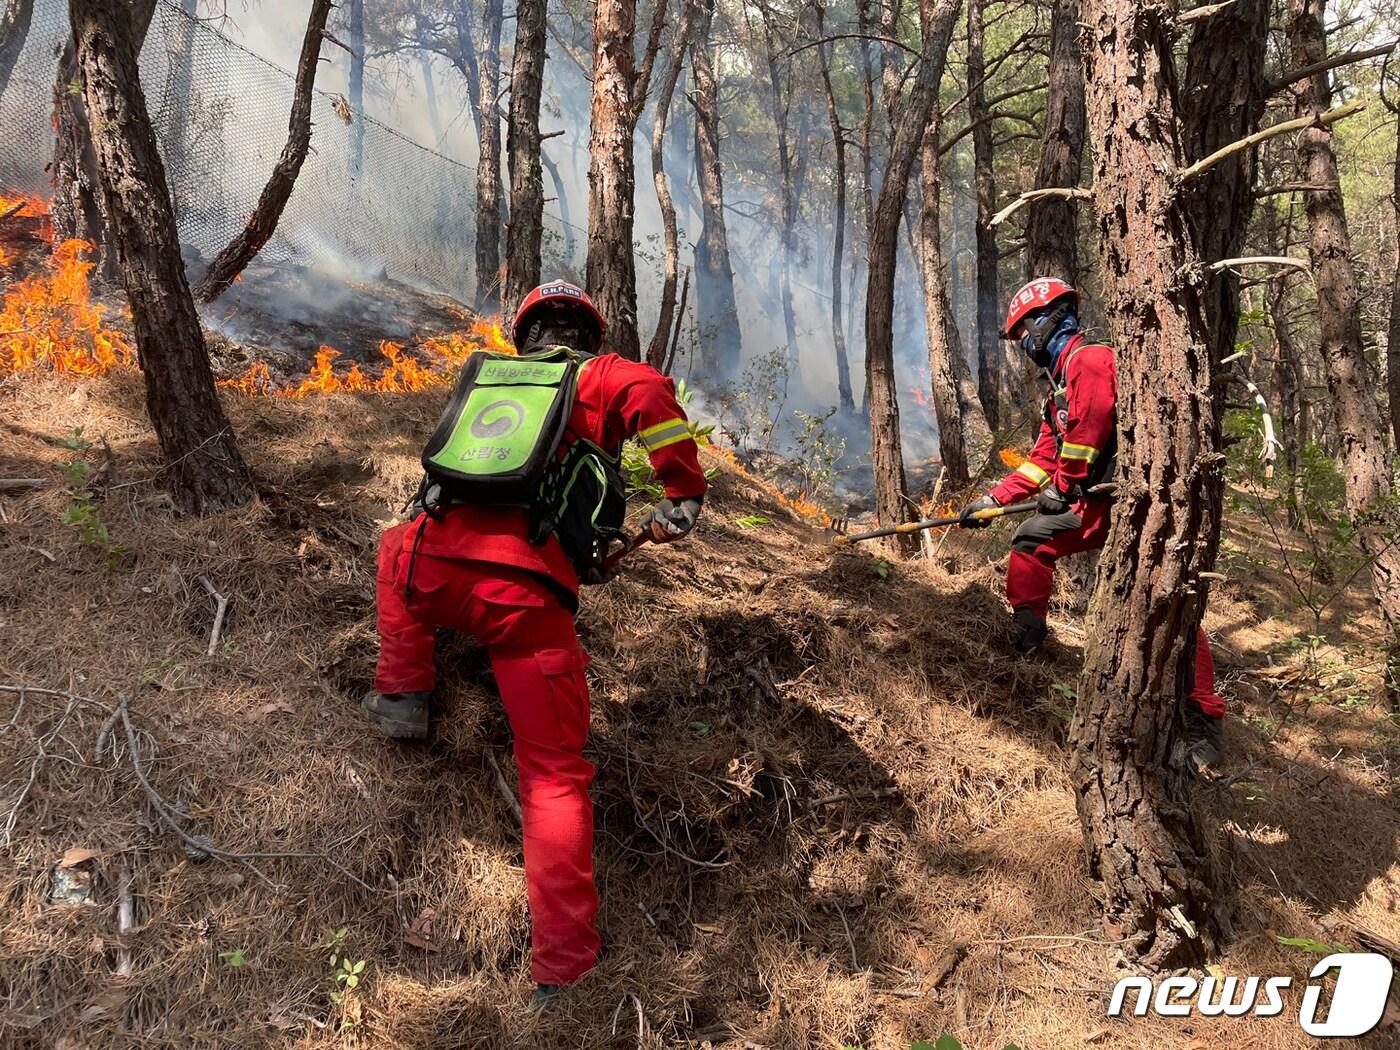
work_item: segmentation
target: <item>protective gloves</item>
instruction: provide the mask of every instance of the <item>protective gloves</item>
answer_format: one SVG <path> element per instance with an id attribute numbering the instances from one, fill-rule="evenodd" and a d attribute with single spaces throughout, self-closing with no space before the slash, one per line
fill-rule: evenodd
<path id="1" fill-rule="evenodd" d="M 1037 498 L 1037 512 L 1044 515 L 1057 515 L 1067 513 L 1076 497 L 1074 493 L 1061 492 L 1056 485 L 1052 483 L 1040 492 Z"/>
<path id="2" fill-rule="evenodd" d="M 676 501 L 664 499 L 653 508 L 643 524 L 654 543 L 668 543 L 680 538 L 692 530 L 700 513 L 702 501 L 698 498 L 687 498 Z"/>
<path id="3" fill-rule="evenodd" d="M 990 495 L 984 495 L 965 506 L 959 513 L 959 528 L 984 528 L 990 525 L 993 518 L 979 519 L 971 515 L 978 511 L 995 508 L 1000 506 L 999 502 Z"/>

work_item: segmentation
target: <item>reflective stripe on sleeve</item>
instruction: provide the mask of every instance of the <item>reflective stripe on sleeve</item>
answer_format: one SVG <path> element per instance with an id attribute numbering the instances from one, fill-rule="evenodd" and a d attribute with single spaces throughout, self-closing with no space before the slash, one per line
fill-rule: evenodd
<path id="1" fill-rule="evenodd" d="M 693 437 L 686 419 L 673 418 L 640 431 L 638 436 L 649 453 Z"/>
<path id="2" fill-rule="evenodd" d="M 1062 447 L 1060 453 L 1061 457 L 1067 459 L 1084 460 L 1091 463 L 1099 456 L 1099 450 L 1091 446 L 1065 442 Z"/>
<path id="3" fill-rule="evenodd" d="M 1026 461 L 1016 468 L 1016 472 L 1021 474 L 1029 479 L 1042 489 L 1050 479 L 1048 474 L 1032 462 Z"/>

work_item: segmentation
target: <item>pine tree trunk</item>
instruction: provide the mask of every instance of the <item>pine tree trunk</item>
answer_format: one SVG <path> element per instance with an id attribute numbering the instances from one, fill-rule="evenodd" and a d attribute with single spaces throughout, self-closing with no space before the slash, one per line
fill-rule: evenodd
<path id="1" fill-rule="evenodd" d="M 1363 355 L 1361 309 L 1331 127 L 1317 123 L 1298 134 L 1298 166 L 1300 182 L 1328 189 L 1303 191 L 1310 234 L 1309 247 L 1321 348 L 1345 483 L 1347 507 L 1355 522 L 1361 547 L 1371 562 L 1373 592 L 1394 639 L 1400 631 L 1400 546 L 1393 539 L 1400 531 L 1400 513 L 1394 504 L 1392 476 L 1382 419 L 1375 393 L 1378 387 Z M 1288 36 L 1293 67 L 1302 68 L 1322 61 L 1327 57 L 1322 0 L 1290 0 Z M 1328 72 L 1323 72 L 1295 85 L 1296 106 L 1299 116 L 1323 114 L 1332 104 Z"/>
<path id="2" fill-rule="evenodd" d="M 1175 10 L 1144 0 L 1085 0 L 1087 111 L 1094 150 L 1094 199 L 1106 305 L 1118 359 L 1119 472 L 1117 498 L 1086 630 L 1089 639 L 1072 729 L 1073 779 L 1092 872 L 1101 880 L 1105 928 L 1131 959 L 1154 970 L 1199 964 L 1214 952 L 1221 930 L 1213 909 L 1215 878 L 1198 816 L 1193 808 L 1181 741 L 1181 711 L 1192 685 L 1196 634 L 1207 599 L 1201 573 L 1213 569 L 1218 547 L 1224 478 L 1219 419 L 1210 394 L 1215 371 L 1207 312 L 1195 280 L 1201 263 L 1172 177 L 1182 162 L 1171 52 Z"/>
<path id="3" fill-rule="evenodd" d="M 26 41 L 32 18 L 33 0 L 0 0 L 0 97 L 3 95 Z"/>
<path id="4" fill-rule="evenodd" d="M 314 83 L 331 0 L 313 0 L 300 54 L 289 121 L 288 139 L 245 227 L 217 256 L 196 286 L 195 295 L 200 302 L 212 302 L 226 290 L 273 235 L 309 150 L 312 128 L 311 119 Z"/>
<path id="5" fill-rule="evenodd" d="M 529 291 L 540 283 L 543 203 L 543 188 L 539 115 L 545 52 L 547 0 L 519 0 L 510 93 L 507 148 L 511 184 L 510 223 L 507 232 L 507 269 L 503 304 L 507 312 L 516 310 Z M 479 274 L 478 281 L 488 278 Z"/>
<path id="6" fill-rule="evenodd" d="M 126 5 L 92 0 L 70 0 L 70 11 L 86 109 L 92 115 L 93 141 L 112 237 L 129 300 L 146 390 L 147 408 L 169 470 L 169 480 L 180 505 L 197 513 L 211 512 L 244 503 L 253 496 L 253 483 L 218 399 L 201 328 L 186 280 L 165 175 L 141 89 L 131 11 Z"/>
<path id="7" fill-rule="evenodd" d="M 1393 449 L 1400 449 L 1400 121 L 1397 121 L 1395 156 L 1392 167 L 1393 185 L 1393 228 L 1396 232 L 1396 244 L 1395 263 L 1392 273 L 1388 321 L 1387 362 L 1387 383 L 1391 428 L 1391 443 Z"/>
<path id="8" fill-rule="evenodd" d="M 869 238 L 869 269 L 865 305 L 867 401 L 871 430 L 877 516 L 883 525 L 910 520 L 899 426 L 899 410 L 893 358 L 893 317 L 899 226 L 914 162 L 937 100 L 952 28 L 960 7 L 960 0 L 919 0 L 923 46 L 918 71 L 899 104 L 889 159 L 876 203 Z M 916 538 L 904 534 L 893 544 L 901 553 L 912 554 L 917 548 Z"/>
<path id="9" fill-rule="evenodd" d="M 1187 162 L 1196 161 L 1258 129 L 1267 94 L 1264 66 L 1269 17 L 1269 0 L 1237 0 L 1234 4 L 1196 23 L 1188 49 L 1182 97 L 1182 137 Z M 1253 206 L 1254 151 L 1245 149 L 1214 165 L 1185 186 L 1184 203 L 1194 227 L 1198 251 L 1205 263 L 1240 255 Z M 1217 360 L 1233 352 L 1240 308 L 1238 275 L 1230 269 L 1211 275 L 1206 304 L 1215 333 Z M 1216 394 L 1224 399 L 1224 386 Z"/>
<path id="10" fill-rule="evenodd" d="M 775 49 L 769 9 L 762 7 L 765 56 L 778 162 L 779 200 L 779 298 L 783 319 L 789 367 L 795 369 L 799 361 L 792 287 L 791 267 L 794 248 L 793 239 L 798 209 L 794 163 L 789 138 L 789 120 L 792 95 L 790 73 L 786 92 L 783 86 L 779 66 L 779 54 Z"/>
<path id="11" fill-rule="evenodd" d="M 364 89 L 365 43 L 364 0 L 349 0 L 350 67 L 348 81 L 348 101 L 352 112 L 350 169 L 352 178 L 358 180 L 363 171 L 364 149 Z"/>
<path id="12" fill-rule="evenodd" d="M 847 205 L 846 141 L 830 73 L 830 43 L 822 43 L 817 48 L 833 141 L 834 159 L 834 199 L 831 295 L 831 316 L 837 378 L 839 410 L 843 413 L 854 412 L 854 404 L 842 311 L 843 287 L 842 274 Z M 824 19 L 825 9 L 824 0 L 816 5 L 816 30 L 819 39 L 825 36 Z"/>
<path id="13" fill-rule="evenodd" d="M 947 279 L 941 242 L 941 204 L 938 144 L 940 122 L 935 115 L 927 127 L 921 153 L 921 202 L 918 243 L 930 372 L 931 396 L 937 426 L 943 486 L 950 490 L 968 485 L 971 477 L 958 385 L 953 366 L 955 322 L 947 298 Z"/>
<path id="14" fill-rule="evenodd" d="M 722 383 L 732 380 L 737 375 L 742 346 L 728 243 L 722 181 L 717 81 L 711 58 L 711 30 L 716 0 L 698 0 L 699 10 L 691 51 L 695 117 L 695 167 L 702 208 L 701 235 L 695 246 L 696 311 L 702 374 L 709 380 Z"/>
<path id="15" fill-rule="evenodd" d="M 640 342 L 637 329 L 636 284 L 632 239 L 635 207 L 634 151 L 632 147 L 634 58 L 636 0 L 597 0 L 594 22 L 594 55 L 590 147 L 587 291 L 609 323 L 609 348 L 629 360 L 640 360 Z"/>
<path id="16" fill-rule="evenodd" d="M 476 260 L 478 309 L 490 315 L 500 314 L 502 307 L 500 299 L 501 161 L 501 143 L 499 109 L 500 74 L 500 43 L 503 19 L 503 0 L 486 0 L 483 16 L 483 44 L 480 60 L 481 82 L 481 114 L 480 147 L 476 179 Z"/>
<path id="17" fill-rule="evenodd" d="M 999 257 L 995 230 L 991 225 L 995 204 L 995 190 L 992 122 L 989 116 L 984 85 L 985 75 L 984 46 L 984 0 L 968 0 L 968 80 L 972 86 L 969 96 L 969 118 L 972 123 L 975 191 L 977 199 L 976 236 L 976 327 L 979 399 L 989 426 L 994 430 L 1000 425 L 1000 390 L 1003 383 L 1003 354 L 1000 337 L 998 270 Z"/>
<path id="18" fill-rule="evenodd" d="M 1050 58 L 1045 120 L 1035 188 L 1074 187 L 1079 184 L 1085 129 L 1084 78 L 1077 35 L 1078 0 L 1056 0 L 1051 17 Z M 1027 277 L 1056 276 L 1075 286 L 1079 281 L 1079 268 L 1074 200 L 1046 199 L 1029 204 L 1026 229 L 1027 251 Z"/>
<path id="19" fill-rule="evenodd" d="M 665 258 L 662 291 L 656 328 L 648 347 L 646 359 L 655 368 L 664 364 L 675 315 L 678 266 L 678 237 L 676 212 L 665 170 L 665 135 L 673 98 L 680 75 L 690 34 L 693 15 L 693 0 L 682 0 L 680 24 L 673 37 L 656 102 L 651 142 L 651 158 L 654 184 L 662 219 Z"/>

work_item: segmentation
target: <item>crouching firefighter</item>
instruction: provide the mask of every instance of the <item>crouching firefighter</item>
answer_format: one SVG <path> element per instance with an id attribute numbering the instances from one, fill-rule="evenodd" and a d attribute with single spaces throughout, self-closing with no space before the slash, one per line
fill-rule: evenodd
<path id="1" fill-rule="evenodd" d="M 542 1007 L 594 966 L 599 948 L 592 855 L 593 815 L 588 791 L 595 769 L 582 755 L 590 719 L 585 656 L 574 627 L 580 582 L 604 582 L 608 544 L 623 539 L 624 490 L 617 462 L 623 440 L 637 436 L 646 448 L 667 497 L 648 513 L 643 526 L 653 542 L 668 543 L 692 531 L 707 487 L 690 428 L 669 380 L 647 365 L 599 352 L 606 325 L 589 298 L 574 285 L 556 281 L 530 291 L 514 319 L 512 335 L 520 355 L 471 354 L 441 421 L 423 451 L 425 477 L 414 520 L 387 530 L 380 545 L 377 578 L 377 620 L 380 643 L 375 690 L 362 704 L 387 736 L 405 739 L 426 738 L 434 681 L 434 627 L 447 627 L 470 634 L 486 648 L 514 738 L 532 938 L 532 977 L 538 986 L 531 1006 Z"/>
<path id="2" fill-rule="evenodd" d="M 1014 532 L 1007 573 L 1007 596 L 1013 611 L 1012 647 L 1021 655 L 1035 654 L 1047 635 L 1046 619 L 1056 560 L 1067 555 L 1101 549 L 1107 537 L 1112 490 L 1094 491 L 1114 476 L 1116 463 L 1116 365 L 1112 348 L 1087 342 L 1078 327 L 1078 291 L 1057 278 L 1036 278 L 1012 297 L 1002 337 L 1016 341 L 1032 362 L 1046 373 L 1050 386 L 1040 433 L 1028 459 L 989 492 L 963 509 L 961 527 L 979 528 L 991 522 L 970 517 L 975 511 L 1036 496 L 1037 512 Z M 1197 637 L 1194 687 L 1185 713 L 1189 762 L 1198 769 L 1218 764 L 1222 757 L 1224 700 L 1216 693 L 1213 658 L 1204 630 Z"/>

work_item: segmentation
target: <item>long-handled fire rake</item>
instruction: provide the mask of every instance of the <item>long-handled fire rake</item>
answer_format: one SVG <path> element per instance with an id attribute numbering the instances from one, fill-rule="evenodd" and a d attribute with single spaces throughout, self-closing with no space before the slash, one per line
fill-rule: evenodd
<path id="1" fill-rule="evenodd" d="M 832 523 L 832 528 L 837 534 L 833 537 L 832 544 L 845 545 L 871 539 L 915 532 L 957 524 L 965 520 L 961 514 L 946 517 L 926 519 L 889 526 L 857 534 L 848 534 L 844 532 L 845 519 L 838 519 Z M 987 508 L 973 512 L 969 517 L 981 521 L 989 521 L 1003 516 L 1026 513 L 1035 510 L 1037 505 L 1034 500 L 1017 504 Z"/>

